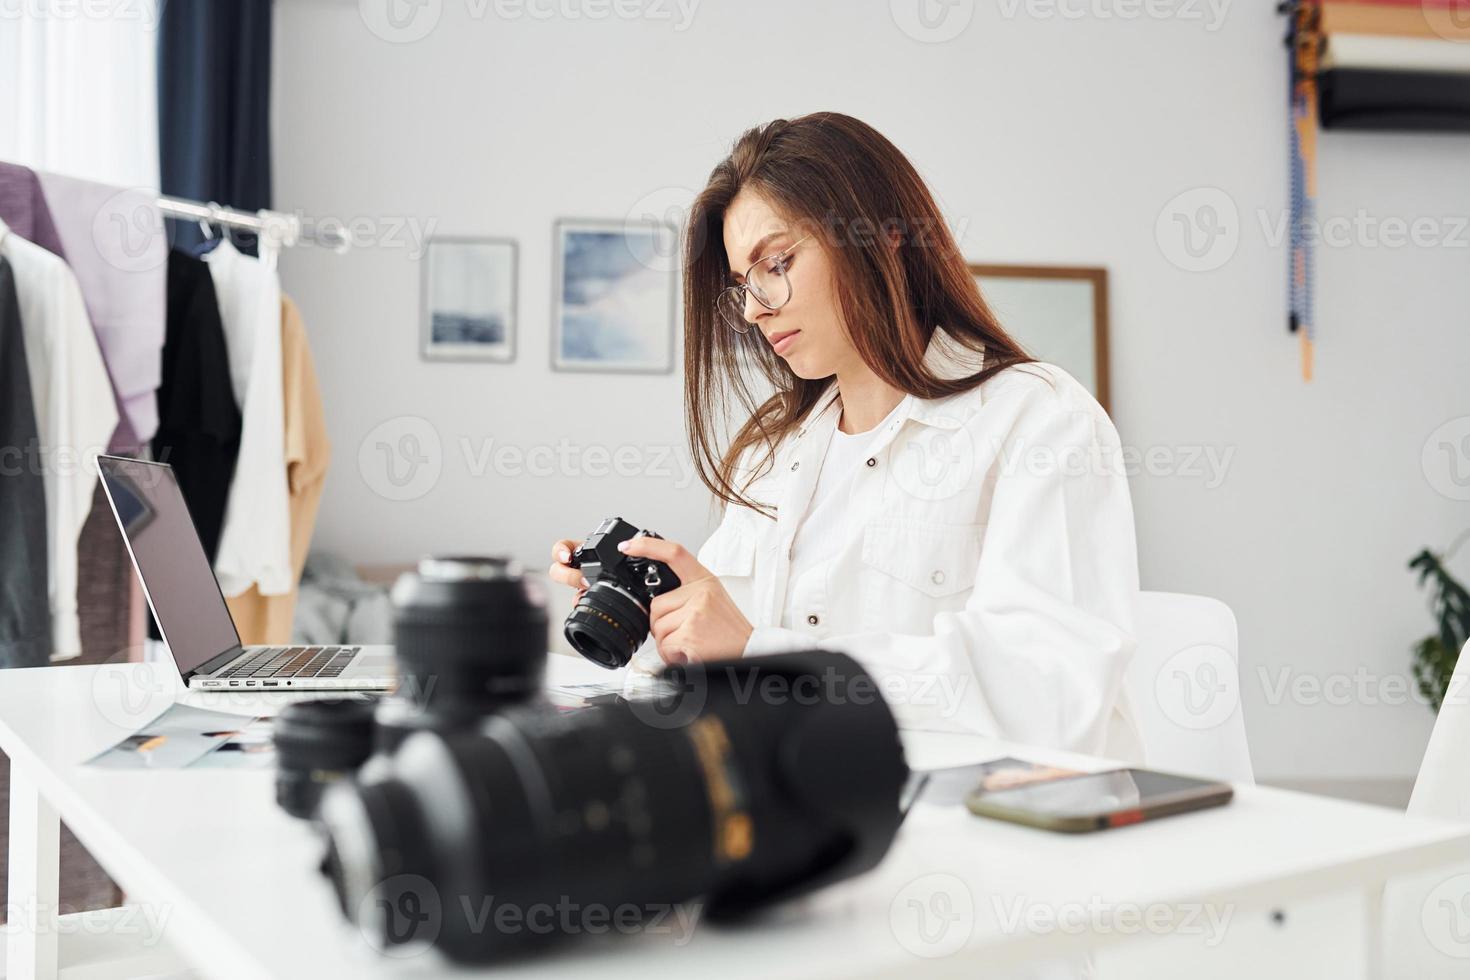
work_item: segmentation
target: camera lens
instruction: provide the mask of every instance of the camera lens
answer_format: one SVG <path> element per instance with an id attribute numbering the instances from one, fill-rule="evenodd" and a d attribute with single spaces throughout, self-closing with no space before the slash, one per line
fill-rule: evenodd
<path id="1" fill-rule="evenodd" d="M 315 813 L 325 786 L 350 776 L 372 753 L 374 741 L 373 721 L 376 699 L 319 699 L 290 704 L 277 716 L 272 729 L 278 760 L 277 803 L 293 816 L 309 820 Z"/>
<path id="2" fill-rule="evenodd" d="M 384 702 L 378 712 L 378 749 L 389 752 L 414 731 L 463 728 L 504 707 L 540 697 L 546 663 L 548 619 L 541 590 L 525 579 L 515 562 L 499 557 L 454 556 L 424 558 L 415 571 L 401 576 L 391 592 L 399 680 L 395 697 Z"/>
<path id="3" fill-rule="evenodd" d="M 487 962 L 614 921 L 643 921 L 702 895 L 707 916 L 729 918 L 869 869 L 886 853 L 900 824 L 899 795 L 907 775 L 895 722 L 870 676 L 845 654 L 815 651 L 682 668 L 683 697 L 698 697 L 683 725 L 655 724 L 642 704 L 620 702 L 565 713 L 522 707 L 501 712 L 473 731 L 415 733 L 382 765 L 328 792 L 320 810 L 329 845 L 324 870 L 332 879 L 342 910 L 381 951 L 402 944 L 430 944 L 459 962 Z"/>
<path id="4" fill-rule="evenodd" d="M 501 557 L 434 557 L 420 561 L 417 571 L 400 576 L 392 591 L 395 642 L 400 678 L 398 693 L 421 707 L 460 706 L 484 713 L 540 693 L 545 666 L 548 621 L 543 594 L 522 576 L 516 563 Z"/>
<path id="5" fill-rule="evenodd" d="M 591 586 L 580 598 L 565 623 L 564 634 L 571 645 L 586 658 L 609 670 L 624 667 L 649 635 L 650 621 L 648 612 L 642 602 L 610 581 L 599 581 Z"/>

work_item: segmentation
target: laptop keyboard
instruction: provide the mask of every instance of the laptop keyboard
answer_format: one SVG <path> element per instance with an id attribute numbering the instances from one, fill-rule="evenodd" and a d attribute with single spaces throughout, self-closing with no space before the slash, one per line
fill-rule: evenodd
<path id="1" fill-rule="evenodd" d="M 294 678 L 317 677 L 331 678 L 339 676 L 359 651 L 360 647 L 327 646 L 323 647 L 299 647 L 274 647 L 262 650 L 238 662 L 219 674 L 218 678 L 268 678 L 287 677 Z"/>

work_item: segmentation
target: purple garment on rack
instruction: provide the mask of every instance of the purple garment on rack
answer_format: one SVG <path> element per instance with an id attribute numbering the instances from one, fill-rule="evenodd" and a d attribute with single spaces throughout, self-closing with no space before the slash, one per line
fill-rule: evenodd
<path id="1" fill-rule="evenodd" d="M 28 168 L 0 161 L 0 218 L 14 233 L 62 258 L 67 259 L 36 173 Z"/>
<path id="2" fill-rule="evenodd" d="M 47 204 L 78 282 L 114 389 L 120 421 L 109 447 L 112 452 L 132 453 L 152 439 L 158 427 L 156 392 L 161 382 L 162 349 L 165 335 L 168 243 L 155 195 L 43 172 L 39 177 Z"/>

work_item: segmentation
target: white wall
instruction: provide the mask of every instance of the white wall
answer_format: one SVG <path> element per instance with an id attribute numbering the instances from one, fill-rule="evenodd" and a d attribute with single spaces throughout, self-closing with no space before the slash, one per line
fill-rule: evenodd
<path id="1" fill-rule="evenodd" d="M 1244 710 L 1261 776 L 1376 777 L 1414 772 L 1432 719 L 1428 709 L 1395 695 L 1407 674 L 1409 645 L 1432 625 L 1404 564 L 1423 545 L 1442 546 L 1470 521 L 1470 507 L 1436 491 L 1421 464 L 1421 448 L 1436 426 L 1470 414 L 1470 232 L 1458 231 L 1458 247 L 1336 247 L 1321 251 L 1317 380 L 1304 385 L 1284 322 L 1285 256 L 1261 228 L 1282 219 L 1286 190 L 1283 28 L 1265 4 L 1189 1 L 1167 16 L 1139 18 L 1125 0 L 1064 0 L 1065 17 L 1047 0 L 933 6 L 974 17 L 953 41 L 925 44 L 901 30 L 888 2 L 702 2 L 684 31 L 672 2 L 641 7 L 673 18 L 591 20 L 577 3 L 537 20 L 520 4 L 431 0 L 399 35 L 349 1 L 278 3 L 275 96 L 277 206 L 317 215 L 378 220 L 385 245 L 339 256 L 298 248 L 283 260 L 285 283 L 307 313 L 336 449 L 316 542 L 360 560 L 395 560 L 441 549 L 508 550 L 540 570 L 552 538 L 579 534 L 614 512 L 696 545 L 710 525 L 706 493 L 687 474 L 659 475 L 655 448 L 640 479 L 473 475 L 462 444 L 675 447 L 684 455 L 679 379 L 554 374 L 548 367 L 552 221 L 556 216 L 621 218 L 647 197 L 695 190 L 743 127 L 777 116 L 830 108 L 861 116 L 897 142 L 929 180 L 974 260 L 1107 265 L 1111 275 L 1113 412 L 1126 445 L 1170 452 L 1174 473 L 1133 478 L 1144 587 L 1211 594 L 1229 602 L 1240 620 Z M 391 219 L 406 217 L 444 233 L 512 236 L 521 242 L 519 358 L 514 365 L 428 364 L 418 358 L 418 268 Z M 1321 214 L 1406 219 L 1470 214 L 1470 138 L 1332 135 L 1321 141 Z M 1172 240 L 1156 236 L 1156 218 L 1175 195 L 1197 187 L 1221 188 L 1239 210 L 1234 256 L 1213 272 L 1187 272 L 1170 261 Z M 411 502 L 384 499 L 381 459 L 359 466 L 359 447 L 378 424 L 411 414 L 429 420 L 442 446 L 438 482 Z M 1229 460 L 1221 481 L 1190 459 L 1196 450 Z M 1301 678 L 1329 684 L 1325 694 L 1273 690 Z"/>

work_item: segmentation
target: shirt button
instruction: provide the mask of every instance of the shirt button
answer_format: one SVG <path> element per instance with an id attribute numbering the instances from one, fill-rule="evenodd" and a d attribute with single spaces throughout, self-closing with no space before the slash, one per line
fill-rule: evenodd
<path id="1" fill-rule="evenodd" d="M 793 472 L 799 469 L 799 460 L 793 462 L 790 468 Z"/>
<path id="2" fill-rule="evenodd" d="M 944 583 L 945 577 L 943 570 L 936 570 L 932 573 L 931 578 L 932 582 L 936 585 L 940 585 Z"/>
<path id="3" fill-rule="evenodd" d="M 876 466 L 876 458 L 871 457 L 866 460 L 866 466 L 870 468 Z"/>
<path id="4" fill-rule="evenodd" d="M 814 626 L 819 625 L 819 617 L 815 614 L 811 614 L 806 617 L 806 619 L 809 625 Z"/>

